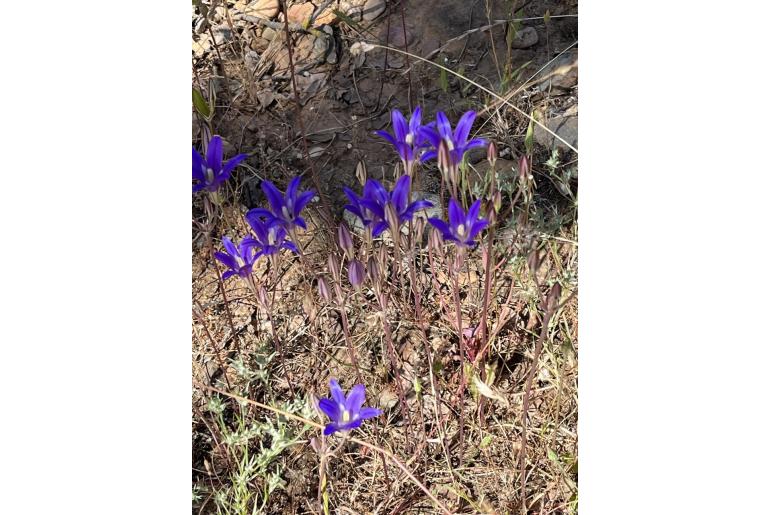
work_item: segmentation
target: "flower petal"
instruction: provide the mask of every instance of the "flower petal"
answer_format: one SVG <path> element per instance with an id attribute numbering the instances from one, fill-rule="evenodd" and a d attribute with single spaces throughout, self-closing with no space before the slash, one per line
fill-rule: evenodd
<path id="1" fill-rule="evenodd" d="M 226 270 L 222 275 L 222 279 L 223 281 L 234 275 L 236 275 L 236 272 L 232 270 Z"/>
<path id="2" fill-rule="evenodd" d="M 407 209 L 403 213 L 400 218 L 400 222 L 405 222 L 411 219 L 414 215 L 416 211 L 428 208 L 433 207 L 433 203 L 427 200 L 418 200 L 409 205 Z"/>
<path id="3" fill-rule="evenodd" d="M 309 190 L 298 195 L 295 202 L 294 207 L 294 212 L 295 216 L 299 215 L 300 211 L 315 197 L 315 191 Z"/>
<path id="4" fill-rule="evenodd" d="M 410 118 L 409 125 L 409 132 L 416 137 L 418 136 L 419 129 L 421 125 L 421 106 L 417 106 L 413 112 Z"/>
<path id="5" fill-rule="evenodd" d="M 204 162 L 203 158 L 193 146 L 192 151 L 192 178 L 201 181 L 205 181 L 205 175 L 203 170 L 204 166 Z"/>
<path id="6" fill-rule="evenodd" d="M 220 136 L 214 135 L 209 142 L 206 160 L 209 167 L 217 173 L 221 170 L 223 153 L 223 144 Z"/>
<path id="7" fill-rule="evenodd" d="M 468 210 L 467 214 L 465 217 L 465 224 L 469 227 L 478 219 L 479 209 L 480 211 L 481 200 L 477 199 L 471 206 Z"/>
<path id="8" fill-rule="evenodd" d="M 231 256 L 227 254 L 220 252 L 215 252 L 214 254 L 215 258 L 231 269 L 237 269 L 238 267 L 236 260 Z"/>
<path id="9" fill-rule="evenodd" d="M 341 417 L 339 406 L 337 403 L 329 399 L 319 399 L 319 408 L 333 421 L 338 421 Z"/>
<path id="10" fill-rule="evenodd" d="M 460 225 L 464 223 L 465 219 L 465 214 L 461 206 L 457 202 L 454 198 L 450 198 L 448 212 L 449 224 L 452 228 L 456 228 Z"/>
<path id="11" fill-rule="evenodd" d="M 476 116 L 476 112 L 472 110 L 469 110 L 462 115 L 456 126 L 454 133 L 454 140 L 457 146 L 463 146 L 467 140 L 467 139 Z"/>
<path id="12" fill-rule="evenodd" d="M 489 221 L 485 219 L 481 219 L 476 221 L 471 225 L 467 235 L 468 240 L 474 240 L 480 231 L 487 227 L 489 225 Z"/>
<path id="13" fill-rule="evenodd" d="M 249 156 L 246 154 L 240 154 L 227 161 L 224 165 L 222 169 L 222 174 L 227 174 L 228 178 L 232 170 L 241 162 Z"/>
<path id="14" fill-rule="evenodd" d="M 408 128 L 406 120 L 402 113 L 398 110 L 393 109 L 391 113 L 392 122 L 394 133 L 395 139 L 398 141 L 404 141 L 408 132 Z"/>
<path id="15" fill-rule="evenodd" d="M 380 235 L 388 228 L 388 224 L 383 221 L 379 221 L 374 227 L 372 232 L 372 236 L 376 238 Z"/>
<path id="16" fill-rule="evenodd" d="M 365 386 L 361 384 L 355 384 L 351 390 L 347 398 L 345 406 L 348 411 L 351 415 L 358 414 L 365 400 Z"/>
<path id="17" fill-rule="evenodd" d="M 346 424 L 342 425 L 339 426 L 339 430 L 346 431 L 354 429 L 360 427 L 363 421 L 363 419 L 358 418 Z"/>
<path id="18" fill-rule="evenodd" d="M 284 197 L 280 191 L 275 187 L 271 181 L 267 180 L 263 180 L 261 184 L 262 189 L 266 196 L 271 206 L 274 215 L 278 216 L 282 213 L 282 209 L 284 206 Z"/>
<path id="19" fill-rule="evenodd" d="M 341 408 L 345 406 L 345 395 L 339 384 L 337 380 L 332 378 L 330 381 L 330 391 L 333 398 L 335 402 L 339 404 Z"/>
<path id="20" fill-rule="evenodd" d="M 339 430 L 336 424 L 333 423 L 329 423 L 325 428 L 323 434 L 326 436 L 328 436 Z"/>
<path id="21" fill-rule="evenodd" d="M 287 188 L 285 197 L 289 199 L 295 200 L 297 195 L 297 190 L 301 181 L 301 177 L 298 176 L 291 180 Z"/>
<path id="22" fill-rule="evenodd" d="M 233 243 L 227 236 L 223 236 L 222 241 L 223 245 L 228 253 L 232 256 L 239 256 L 239 255 L 238 251 Z"/>
<path id="23" fill-rule="evenodd" d="M 375 134 L 380 136 L 394 146 L 397 146 L 397 142 L 395 138 L 389 133 L 383 130 L 377 130 L 379 131 L 375 131 Z"/>
<path id="24" fill-rule="evenodd" d="M 372 418 L 378 416 L 382 414 L 382 410 L 375 408 L 365 407 L 360 410 L 359 415 L 359 419 L 363 420 L 365 419 Z"/>
<path id="25" fill-rule="evenodd" d="M 424 163 L 425 162 L 431 159 L 433 159 L 437 157 L 437 151 L 433 150 L 432 151 L 428 151 L 422 154 L 420 158 L 420 161 Z"/>
<path id="26" fill-rule="evenodd" d="M 443 112 L 439 111 L 436 116 L 437 128 L 439 136 L 443 139 L 451 140 L 453 136 L 451 126 L 447 117 Z M 438 144 L 435 145 L 438 146 Z"/>
<path id="27" fill-rule="evenodd" d="M 406 210 L 411 180 L 409 175 L 403 175 L 398 180 L 391 194 L 391 201 L 392 201 L 397 213 L 401 213 Z"/>

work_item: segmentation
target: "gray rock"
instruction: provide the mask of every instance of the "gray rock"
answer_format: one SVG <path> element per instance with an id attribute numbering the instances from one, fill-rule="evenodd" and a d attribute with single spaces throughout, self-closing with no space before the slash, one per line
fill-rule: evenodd
<path id="1" fill-rule="evenodd" d="M 566 141 L 575 148 L 578 148 L 578 116 L 563 116 L 559 115 L 548 120 L 545 124 L 548 128 Z M 535 126 L 534 137 L 535 141 L 549 149 L 556 147 L 563 151 L 571 150 L 563 142 L 544 130 L 538 125 Z"/>
<path id="2" fill-rule="evenodd" d="M 386 5 L 385 0 L 367 0 L 363 7 L 363 20 L 367 21 L 371 21 L 378 17 L 385 11 Z"/>
<path id="3" fill-rule="evenodd" d="M 517 33 L 512 43 L 512 47 L 516 49 L 525 49 L 533 46 L 537 43 L 539 39 L 537 31 L 532 27 L 524 27 Z"/>
<path id="4" fill-rule="evenodd" d="M 571 51 L 562 55 L 542 71 L 543 79 L 538 86 L 539 91 L 544 92 L 556 90 L 569 90 L 577 84 L 578 80 L 578 55 L 577 51 Z"/>

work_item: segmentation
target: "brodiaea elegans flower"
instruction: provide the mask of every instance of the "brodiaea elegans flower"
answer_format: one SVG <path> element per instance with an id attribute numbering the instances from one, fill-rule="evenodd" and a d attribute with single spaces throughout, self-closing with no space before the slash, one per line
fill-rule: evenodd
<path id="1" fill-rule="evenodd" d="M 415 213 L 419 210 L 432 207 L 433 203 L 426 200 L 419 200 L 408 203 L 411 180 L 411 176 L 403 175 L 399 179 L 390 194 L 378 181 L 371 180 L 373 184 L 372 188 L 375 194 L 362 198 L 360 202 L 365 208 L 376 215 L 377 222 L 374 227 L 372 235 L 375 237 L 379 236 L 388 226 L 385 213 L 386 207 L 389 202 L 392 205 L 397 216 L 399 223 L 405 223 L 412 219 Z"/>
<path id="2" fill-rule="evenodd" d="M 462 160 L 465 153 L 472 148 L 486 146 L 486 141 L 478 137 L 468 141 L 470 131 L 476 116 L 476 112 L 471 110 L 463 114 L 453 132 L 448 119 L 443 112 L 438 112 L 435 126 L 424 126 L 420 131 L 423 137 L 427 139 L 435 149 L 424 153 L 421 157 L 422 163 L 437 156 L 438 148 L 442 139 L 446 142 L 449 152 L 451 164 L 456 167 Z"/>
<path id="3" fill-rule="evenodd" d="M 372 418 L 380 415 L 382 411 L 378 409 L 369 407 L 362 407 L 365 400 L 365 386 L 361 384 L 354 385 L 347 398 L 336 380 L 331 378 L 330 385 L 331 399 L 320 399 L 319 404 L 320 409 L 332 420 L 324 429 L 324 435 L 329 435 L 338 431 L 347 431 L 359 427 L 365 419 Z"/>
<path id="4" fill-rule="evenodd" d="M 199 182 L 193 186 L 193 193 L 204 189 L 213 192 L 217 191 L 221 185 L 229 178 L 232 171 L 237 165 L 248 156 L 245 154 L 240 154 L 232 158 L 223 164 L 223 147 L 221 137 L 216 135 L 211 138 L 208 147 L 207 155 L 205 159 L 194 147 L 192 150 L 192 179 Z"/>
<path id="5" fill-rule="evenodd" d="M 412 114 L 408 123 L 402 113 L 397 110 L 392 110 L 391 115 L 394 135 L 382 130 L 374 132 L 385 139 L 393 145 L 401 158 L 405 170 L 407 174 L 411 175 L 413 166 L 423 145 L 425 138 L 421 133 L 421 107 L 417 106 Z"/>
<path id="6" fill-rule="evenodd" d="M 476 245 L 475 238 L 490 222 L 484 218 L 479 218 L 479 213 L 481 201 L 479 200 L 473 203 L 466 214 L 460 205 L 452 197 L 449 202 L 449 223 L 437 218 L 429 218 L 428 220 L 435 228 L 441 232 L 442 236 L 445 241 L 452 241 L 460 247 L 473 247 Z"/>
<path id="7" fill-rule="evenodd" d="M 254 214 L 265 217 L 270 221 L 274 219 L 282 225 L 285 229 L 290 230 L 296 226 L 307 229 L 305 221 L 300 215 L 300 212 L 315 195 L 314 190 L 309 190 L 302 192 L 297 192 L 301 179 L 300 177 L 295 177 L 288 185 L 285 195 L 278 190 L 273 183 L 267 180 L 262 181 L 261 186 L 269 202 L 271 209 L 258 208 L 250 210 L 248 214 Z"/>
<path id="8" fill-rule="evenodd" d="M 285 248 L 295 253 L 299 252 L 297 248 L 291 241 L 286 240 L 287 233 L 285 228 L 274 219 L 262 220 L 258 214 L 251 210 L 246 215 L 246 220 L 254 232 L 256 244 L 261 248 L 257 255 L 272 255 L 277 253 L 281 248 Z"/>
<path id="9" fill-rule="evenodd" d="M 245 278 L 249 276 L 252 272 L 253 265 L 259 256 L 259 254 L 256 250 L 258 244 L 253 238 L 249 237 L 244 238 L 238 246 L 236 247 L 230 239 L 225 236 L 221 239 L 226 252 L 215 252 L 216 259 L 226 265 L 230 270 L 225 271 L 222 276 L 223 280 L 235 275 Z"/>

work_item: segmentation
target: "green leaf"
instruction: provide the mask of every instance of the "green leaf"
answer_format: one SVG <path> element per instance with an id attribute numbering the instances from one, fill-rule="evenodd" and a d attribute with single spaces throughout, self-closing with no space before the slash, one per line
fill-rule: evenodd
<path id="1" fill-rule="evenodd" d="M 533 111 L 528 127 L 526 134 L 524 144 L 525 142 L 525 147 L 528 155 L 532 155 L 533 142 L 534 130 L 534 113 Z"/>
<path id="2" fill-rule="evenodd" d="M 360 25 L 347 15 L 343 12 L 337 9 L 332 10 L 337 17 L 348 25 L 354 28 L 360 32 L 364 32 L 364 29 Z"/>
<path id="3" fill-rule="evenodd" d="M 199 90 L 192 88 L 192 98 L 193 104 L 197 112 L 203 117 L 208 121 L 211 115 L 211 110 L 208 104 Z"/>
<path id="4" fill-rule="evenodd" d="M 440 68 L 439 83 L 442 90 L 446 93 L 448 90 L 448 78 L 446 70 L 444 68 Z"/>
<path id="5" fill-rule="evenodd" d="M 547 452 L 548 459 L 556 463 L 559 463 L 559 459 L 557 455 L 553 450 L 549 448 Z"/>
<path id="6" fill-rule="evenodd" d="M 544 16 L 544 23 L 547 24 L 549 23 L 551 17 L 550 10 L 547 9 Z"/>
<path id="7" fill-rule="evenodd" d="M 485 448 L 489 446 L 491 443 L 493 438 L 494 437 L 490 434 L 484 437 L 481 442 L 480 445 L 481 448 Z"/>

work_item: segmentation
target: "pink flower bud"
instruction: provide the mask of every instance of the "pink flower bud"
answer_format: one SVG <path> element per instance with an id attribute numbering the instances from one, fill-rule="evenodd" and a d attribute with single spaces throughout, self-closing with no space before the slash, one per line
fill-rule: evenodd
<path id="1" fill-rule="evenodd" d="M 319 295 L 327 302 L 329 302 L 331 298 L 331 295 L 326 282 L 323 277 L 318 277 L 318 287 Z"/>
<path id="2" fill-rule="evenodd" d="M 487 159 L 492 166 L 494 166 L 496 162 L 498 156 L 498 152 L 497 147 L 494 141 L 490 141 L 487 150 Z"/>
<path id="3" fill-rule="evenodd" d="M 364 267 L 362 263 L 357 259 L 353 259 L 348 266 L 348 277 L 352 285 L 358 290 L 363 283 L 366 276 L 366 272 Z"/>
<path id="4" fill-rule="evenodd" d="M 343 221 L 338 228 L 338 243 L 341 249 L 351 258 L 353 257 L 352 252 L 353 248 L 353 244 L 351 235 L 346 224 Z"/>

